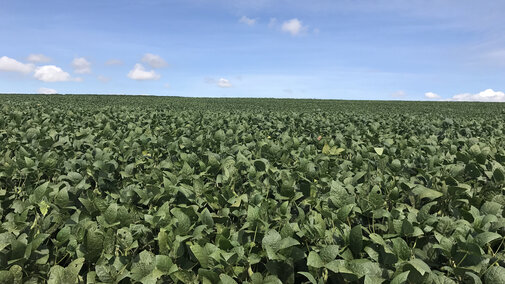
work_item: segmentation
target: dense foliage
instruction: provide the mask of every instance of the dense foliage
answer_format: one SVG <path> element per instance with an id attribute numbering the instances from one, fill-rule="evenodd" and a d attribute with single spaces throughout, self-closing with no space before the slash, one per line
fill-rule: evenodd
<path id="1" fill-rule="evenodd" d="M 353 283 L 505 283 L 505 220 L 503 211 L 505 203 L 505 105 L 477 103 L 376 102 L 254 99 L 206 99 L 112 96 L 51 96 L 1 95 L 0 103 L 0 283 L 173 283 Z"/>

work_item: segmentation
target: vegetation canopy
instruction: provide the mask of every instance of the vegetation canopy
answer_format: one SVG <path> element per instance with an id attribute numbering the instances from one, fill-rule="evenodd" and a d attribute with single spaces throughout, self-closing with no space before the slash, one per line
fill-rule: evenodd
<path id="1" fill-rule="evenodd" d="M 505 217 L 505 105 L 484 103 L 333 101 L 316 100 L 179 98 L 175 97 L 1 95 L 0 103 L 0 283 L 314 283 L 505 283 Z"/>

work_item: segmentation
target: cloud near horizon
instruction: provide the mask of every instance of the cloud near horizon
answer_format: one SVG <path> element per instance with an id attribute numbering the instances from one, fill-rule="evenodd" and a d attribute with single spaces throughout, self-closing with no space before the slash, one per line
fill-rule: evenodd
<path id="1" fill-rule="evenodd" d="M 441 97 L 441 96 L 435 93 L 431 92 L 426 92 L 425 95 L 426 98 L 431 99 L 440 99 Z"/>
<path id="2" fill-rule="evenodd" d="M 500 91 L 495 91 L 492 89 L 487 89 L 483 91 L 476 94 L 466 93 L 454 95 L 453 97 L 448 100 L 452 101 L 469 101 L 490 102 L 505 102 L 505 93 Z"/>
<path id="3" fill-rule="evenodd" d="M 45 95 L 53 94 L 57 94 L 58 92 L 54 89 L 42 87 L 37 90 L 37 92 L 40 94 L 47 94 Z"/>

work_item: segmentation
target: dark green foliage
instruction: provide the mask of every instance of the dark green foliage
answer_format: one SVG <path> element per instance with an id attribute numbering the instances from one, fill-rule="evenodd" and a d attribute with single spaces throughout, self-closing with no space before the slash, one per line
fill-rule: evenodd
<path id="1" fill-rule="evenodd" d="M 114 96 L 47 96 L 1 95 L 0 103 L 0 283 L 303 283 L 503 283 L 505 267 L 504 239 L 505 167 L 505 106 L 501 104 L 467 103 L 381 102 L 251 99 L 204 99 Z"/>

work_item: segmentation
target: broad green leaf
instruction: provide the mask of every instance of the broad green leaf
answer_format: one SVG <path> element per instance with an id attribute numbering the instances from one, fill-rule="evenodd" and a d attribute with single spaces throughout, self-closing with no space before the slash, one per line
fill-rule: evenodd
<path id="1" fill-rule="evenodd" d="M 10 271 L 4 270 L 0 270 L 0 284 L 10 284 L 14 282 L 14 276 Z"/>
<path id="2" fill-rule="evenodd" d="M 198 261 L 203 268 L 208 268 L 209 266 L 209 254 L 206 249 L 197 244 L 195 244 L 190 246 L 191 251 L 195 256 Z"/>
<path id="3" fill-rule="evenodd" d="M 411 191 L 421 199 L 428 198 L 426 199 L 432 200 L 440 197 L 443 196 L 443 193 L 420 185 L 418 185 Z"/>
<path id="4" fill-rule="evenodd" d="M 410 271 L 405 271 L 395 276 L 390 283 L 391 284 L 402 284 L 407 283 L 408 278 Z"/>
<path id="5" fill-rule="evenodd" d="M 322 261 L 320 257 L 316 252 L 312 251 L 310 251 L 307 260 L 307 266 L 316 268 L 320 268 L 324 266 L 324 262 Z"/>
<path id="6" fill-rule="evenodd" d="M 237 282 L 231 277 L 225 274 L 220 274 L 220 276 L 219 276 L 221 284 L 236 284 Z"/>
<path id="7" fill-rule="evenodd" d="M 500 284 L 505 283 L 505 268 L 504 268 L 500 266 L 492 266 L 492 267 L 488 269 L 484 276 L 484 283 L 487 284 Z"/>
<path id="8" fill-rule="evenodd" d="M 409 260 L 411 256 L 411 251 L 407 243 L 401 238 L 396 238 L 391 240 L 393 244 L 393 249 L 397 257 L 402 260 Z"/>
<path id="9" fill-rule="evenodd" d="M 324 247 L 320 250 L 319 255 L 324 263 L 327 263 L 335 259 L 337 256 L 339 252 L 339 247 L 336 245 L 329 245 Z"/>
<path id="10" fill-rule="evenodd" d="M 280 249 L 281 241 L 281 235 L 276 231 L 277 230 L 271 229 L 265 235 L 262 240 L 262 245 L 265 250 L 266 250 L 267 254 L 270 259 L 275 259 L 275 253 Z"/>
<path id="11" fill-rule="evenodd" d="M 490 242 L 499 239 L 503 238 L 502 237 L 501 235 L 493 232 L 484 232 L 479 234 L 475 237 L 476 242 L 481 246 L 481 247 Z"/>
<path id="12" fill-rule="evenodd" d="M 413 268 L 419 272 L 419 274 L 423 275 L 426 273 L 432 272 L 429 266 L 423 261 L 417 258 L 409 261 L 408 262 Z"/>

